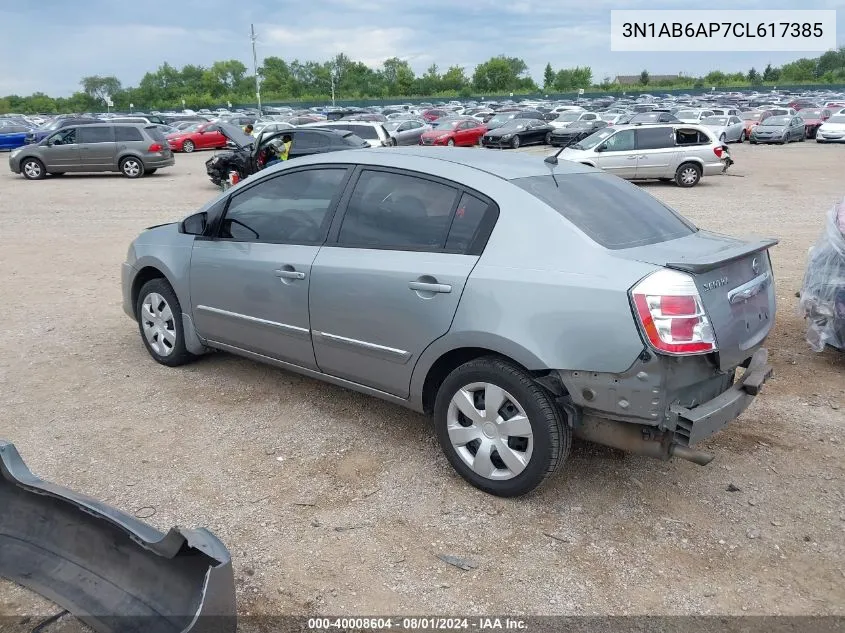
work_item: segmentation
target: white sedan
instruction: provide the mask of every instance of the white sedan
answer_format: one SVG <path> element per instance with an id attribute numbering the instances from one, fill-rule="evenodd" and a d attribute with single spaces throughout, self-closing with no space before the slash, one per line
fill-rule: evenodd
<path id="1" fill-rule="evenodd" d="M 744 122 L 738 116 L 711 116 L 701 120 L 700 124 L 708 128 L 722 143 L 735 141 L 744 142 L 746 133 Z"/>
<path id="2" fill-rule="evenodd" d="M 845 109 L 842 113 L 832 116 L 819 127 L 816 136 L 816 143 L 839 142 L 845 142 Z"/>

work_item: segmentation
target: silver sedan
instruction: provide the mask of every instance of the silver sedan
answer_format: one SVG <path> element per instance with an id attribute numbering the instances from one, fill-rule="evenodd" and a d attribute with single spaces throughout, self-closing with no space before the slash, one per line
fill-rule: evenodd
<path id="1" fill-rule="evenodd" d="M 393 120 L 383 123 L 384 127 L 390 135 L 396 141 L 396 145 L 419 145 L 420 138 L 423 133 L 432 129 L 431 125 L 421 119 L 407 119 L 405 120 Z"/>
<path id="2" fill-rule="evenodd" d="M 744 122 L 737 116 L 712 116 L 706 118 L 701 121 L 701 125 L 706 127 L 722 142 L 743 142 L 747 140 Z"/>

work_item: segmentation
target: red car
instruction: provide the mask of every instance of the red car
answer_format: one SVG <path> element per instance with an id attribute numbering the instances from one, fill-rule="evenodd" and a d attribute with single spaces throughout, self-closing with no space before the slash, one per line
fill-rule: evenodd
<path id="1" fill-rule="evenodd" d="M 419 145 L 430 145 L 469 146 L 478 145 L 481 137 L 486 133 L 487 127 L 478 120 L 470 118 L 458 118 L 456 119 L 442 119 L 436 122 L 433 129 L 423 133 L 420 138 Z"/>
<path id="2" fill-rule="evenodd" d="M 832 111 L 825 108 L 807 108 L 801 110 L 799 114 L 805 123 L 805 136 L 809 139 L 815 138 L 818 128 L 831 117 Z"/>
<path id="3" fill-rule="evenodd" d="M 752 128 L 768 118 L 774 114 L 769 110 L 751 110 L 753 111 L 742 112 L 739 117 L 744 121 L 745 138 L 750 138 L 751 134 Z"/>
<path id="4" fill-rule="evenodd" d="M 219 130 L 213 130 L 207 129 L 214 126 L 210 123 L 204 123 L 191 126 L 177 133 L 168 134 L 166 138 L 172 151 L 190 153 L 197 149 L 214 149 L 226 147 L 228 140 Z"/>
<path id="5" fill-rule="evenodd" d="M 818 108 L 819 104 L 811 100 L 807 99 L 798 99 L 789 103 L 788 106 L 796 110 L 797 111 L 809 108 Z"/>
<path id="6" fill-rule="evenodd" d="M 449 112 L 445 110 L 441 109 L 430 109 L 422 112 L 422 118 L 428 122 L 432 122 L 438 119 L 443 117 L 448 116 Z"/>

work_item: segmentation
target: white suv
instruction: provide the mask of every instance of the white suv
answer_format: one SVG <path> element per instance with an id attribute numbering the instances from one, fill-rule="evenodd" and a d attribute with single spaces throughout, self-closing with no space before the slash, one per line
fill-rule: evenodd
<path id="1" fill-rule="evenodd" d="M 338 120 L 336 121 L 323 121 L 304 125 L 299 127 L 309 127 L 332 128 L 344 130 L 351 132 L 355 134 L 367 142 L 371 147 L 392 146 L 396 144 L 395 139 L 391 136 L 380 122 L 345 120 Z"/>

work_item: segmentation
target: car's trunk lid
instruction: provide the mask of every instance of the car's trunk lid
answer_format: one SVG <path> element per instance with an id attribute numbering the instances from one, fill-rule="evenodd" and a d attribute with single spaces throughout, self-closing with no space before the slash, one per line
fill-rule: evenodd
<path id="1" fill-rule="evenodd" d="M 766 337 L 774 324 L 775 312 L 774 281 L 767 250 L 778 243 L 776 239 L 767 239 L 747 241 L 704 231 L 700 231 L 679 239 L 618 251 L 620 256 L 686 272 L 693 277 L 715 334 L 720 368 L 725 371 L 735 367 L 750 357 Z"/>

